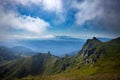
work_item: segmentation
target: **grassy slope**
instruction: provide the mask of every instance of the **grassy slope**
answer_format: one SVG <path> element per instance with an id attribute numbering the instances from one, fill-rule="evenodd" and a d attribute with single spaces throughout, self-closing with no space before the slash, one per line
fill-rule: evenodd
<path id="1" fill-rule="evenodd" d="M 11 61 L 7 61 L 1 64 L 0 65 L 0 80 L 6 80 L 13 79 L 14 80 L 14 78 L 19 78 L 24 77 L 28 75 L 44 74 L 49 74 L 51 73 L 51 69 L 53 66 L 53 65 L 57 59 L 57 57 L 51 55 L 45 54 L 38 54 L 32 57 L 29 57 L 16 60 Z"/>
<path id="2" fill-rule="evenodd" d="M 83 64 L 82 61 L 82 57 L 80 52 L 77 56 L 78 57 L 72 58 L 68 57 L 68 56 L 64 58 L 57 58 L 57 57 L 44 54 L 45 55 L 39 54 L 38 54 L 32 57 L 32 58 L 30 57 L 17 60 L 6 62 L 0 64 L 0 73 L 3 71 L 5 71 L 3 77 L 5 78 L 3 79 L 0 74 L 0 78 L 4 80 L 13 78 L 11 79 L 15 80 L 13 79 L 18 80 L 120 80 L 120 44 L 120 39 L 116 39 L 108 42 L 103 43 L 95 41 L 95 42 L 96 43 L 92 42 L 93 45 L 91 46 L 96 47 L 95 53 L 96 52 L 102 52 L 100 51 L 104 49 L 104 53 L 98 58 L 96 63 L 92 64 Z M 68 64 L 71 66 L 67 66 L 65 70 L 66 71 L 61 71 L 61 66 L 64 64 Z M 87 49 L 88 48 L 92 49 L 92 47 L 83 46 Z M 19 79 L 15 78 L 18 77 L 24 77 L 25 78 Z M 93 54 L 87 58 L 94 57 L 94 54 Z M 35 75 L 36 76 L 31 76 L 31 75 Z M 23 76 L 28 76 L 26 77 Z M 7 70 L 4 70 L 5 69 Z"/>
<path id="3" fill-rule="evenodd" d="M 120 80 L 120 46 L 119 42 L 120 44 L 120 39 L 115 39 L 117 40 L 114 40 L 107 42 L 99 44 L 100 45 L 96 47 L 96 52 L 100 52 L 103 48 L 105 50 L 104 54 L 99 58 L 95 64 L 82 64 L 81 61 L 81 55 L 78 55 L 76 59 L 76 61 L 74 65 L 74 67 L 66 69 L 67 70 L 60 72 L 62 73 L 57 73 L 53 75 L 45 76 L 29 76 L 22 79 L 31 80 L 29 79 L 38 80 Z M 80 67 L 78 70 L 79 65 Z M 71 60 L 67 61 L 68 62 Z"/>

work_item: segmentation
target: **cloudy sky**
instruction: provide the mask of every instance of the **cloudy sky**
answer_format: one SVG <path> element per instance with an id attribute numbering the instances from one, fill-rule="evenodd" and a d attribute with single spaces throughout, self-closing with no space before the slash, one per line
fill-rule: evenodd
<path id="1" fill-rule="evenodd" d="M 94 36 L 99 37 L 106 37 L 110 38 L 119 37 L 120 35 L 120 0 L 0 0 L 0 40 L 19 39 L 46 39 L 53 38 L 56 36 L 69 36 L 81 38 L 90 38 Z"/>

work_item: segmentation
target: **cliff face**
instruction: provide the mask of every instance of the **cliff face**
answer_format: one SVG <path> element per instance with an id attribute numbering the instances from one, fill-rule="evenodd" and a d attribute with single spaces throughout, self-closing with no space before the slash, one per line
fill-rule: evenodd
<path id="1" fill-rule="evenodd" d="M 88 39 L 84 45 L 82 49 L 83 50 L 80 50 L 78 54 L 80 54 L 77 56 L 81 56 L 82 60 L 82 63 L 87 63 L 85 64 L 95 62 L 97 57 L 98 57 L 101 52 L 99 52 L 99 55 L 96 50 L 98 46 L 99 47 L 102 43 L 102 42 L 96 38 L 94 36 L 93 39 Z M 102 51 L 103 51 L 103 50 L 102 49 Z"/>
<path id="2" fill-rule="evenodd" d="M 82 63 L 88 64 L 91 63 L 95 63 L 99 58 L 103 57 L 103 56 L 107 58 L 107 57 L 111 56 L 112 57 L 116 55 L 117 52 L 117 54 L 120 53 L 120 43 L 119 45 L 120 41 L 120 38 L 117 38 L 112 40 L 108 42 L 102 42 L 96 38 L 94 36 L 93 39 L 88 39 L 84 45 L 82 49 L 82 50 L 79 51 L 78 56 L 82 56 L 80 58 L 82 59 Z"/>
<path id="3" fill-rule="evenodd" d="M 92 53 L 93 55 L 96 49 L 96 47 L 98 47 L 102 42 L 95 38 L 95 37 L 92 39 L 88 39 L 86 43 L 85 44 L 82 49 L 82 54 L 81 52 L 82 56 L 83 57 L 85 57 L 83 58 L 90 56 Z"/>

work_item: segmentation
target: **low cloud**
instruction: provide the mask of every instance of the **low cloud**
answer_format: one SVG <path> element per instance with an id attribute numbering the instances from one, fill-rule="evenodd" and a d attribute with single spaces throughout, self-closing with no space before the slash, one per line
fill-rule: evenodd
<path id="1" fill-rule="evenodd" d="M 12 38 L 15 39 L 39 39 L 37 40 L 42 39 L 52 39 L 56 37 L 53 35 L 12 35 Z"/>

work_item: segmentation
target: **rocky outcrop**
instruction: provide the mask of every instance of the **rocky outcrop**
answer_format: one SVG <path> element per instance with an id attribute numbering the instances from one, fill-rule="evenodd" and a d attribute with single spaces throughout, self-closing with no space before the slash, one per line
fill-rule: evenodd
<path id="1" fill-rule="evenodd" d="M 81 54 L 82 59 L 82 63 L 87 64 L 95 63 L 102 53 L 105 53 L 103 51 L 105 50 L 99 50 L 101 51 L 97 52 L 97 48 L 102 42 L 95 37 L 92 38 L 94 39 L 88 39 L 87 41 L 80 52 L 78 53 Z"/>
<path id="2" fill-rule="evenodd" d="M 94 58 L 89 58 L 91 59 L 86 59 L 84 63 L 86 64 L 95 63 L 96 61 L 96 59 Z"/>
<path id="3" fill-rule="evenodd" d="M 89 56 L 94 53 L 95 53 L 96 47 L 99 46 L 100 43 L 103 43 L 94 37 L 92 38 L 94 39 L 88 39 L 84 46 L 83 47 L 81 51 L 82 57 L 85 58 Z"/>

